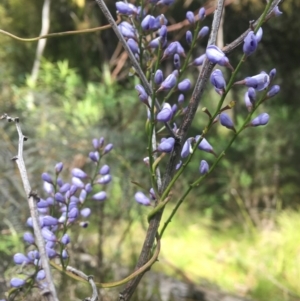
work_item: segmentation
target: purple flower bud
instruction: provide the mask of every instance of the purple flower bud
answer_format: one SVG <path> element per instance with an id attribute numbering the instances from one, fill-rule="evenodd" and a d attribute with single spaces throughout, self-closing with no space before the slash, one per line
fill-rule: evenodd
<path id="1" fill-rule="evenodd" d="M 66 183 L 62 185 L 59 190 L 60 193 L 65 193 L 70 189 L 71 185 L 68 183 Z"/>
<path id="2" fill-rule="evenodd" d="M 145 90 L 142 85 L 139 84 L 135 86 L 135 88 L 138 92 L 139 99 L 143 102 L 143 103 L 148 104 L 148 96 Z"/>
<path id="3" fill-rule="evenodd" d="M 184 94 L 180 94 L 178 98 L 178 104 L 180 105 L 184 102 L 185 96 L 184 98 Z"/>
<path id="4" fill-rule="evenodd" d="M 253 53 L 254 53 L 257 48 L 258 43 L 257 40 L 257 39 L 253 31 L 250 31 L 247 35 L 244 40 L 243 51 L 247 56 L 249 56 Z"/>
<path id="5" fill-rule="evenodd" d="M 185 57 L 185 53 L 184 49 L 181 44 L 177 41 L 170 43 L 168 47 L 165 50 L 162 59 L 166 58 L 175 54 L 176 53 L 178 53 L 180 56 Z"/>
<path id="6" fill-rule="evenodd" d="M 166 26 L 168 23 L 168 21 L 164 14 L 160 14 L 160 15 L 156 17 L 156 20 L 159 24 L 158 28 L 164 25 Z"/>
<path id="7" fill-rule="evenodd" d="M 77 218 L 79 215 L 79 211 L 77 207 L 76 208 L 76 204 L 73 203 L 73 206 L 71 206 L 72 207 L 71 210 L 70 209 L 70 205 L 69 208 L 70 211 L 68 213 L 68 215 L 67 213 L 68 218 L 73 220 Z M 71 205 L 71 203 L 69 204 Z"/>
<path id="8" fill-rule="evenodd" d="M 181 157 L 184 158 L 188 157 L 193 151 L 192 145 L 191 144 L 194 139 L 195 138 L 188 138 L 185 142 L 182 149 L 181 153 Z"/>
<path id="9" fill-rule="evenodd" d="M 41 233 L 42 231 L 42 235 L 45 240 L 54 242 L 56 241 L 56 237 L 55 234 L 48 229 L 46 228 L 42 228 Z"/>
<path id="10" fill-rule="evenodd" d="M 85 189 L 87 193 L 90 193 L 92 190 L 92 185 L 89 183 L 85 185 Z"/>
<path id="11" fill-rule="evenodd" d="M 51 177 L 48 173 L 42 173 L 41 177 L 43 181 L 44 181 L 48 183 L 53 184 L 53 181 Z"/>
<path id="12" fill-rule="evenodd" d="M 100 137 L 99 140 L 99 147 L 101 148 L 104 144 L 104 137 Z"/>
<path id="13" fill-rule="evenodd" d="M 98 151 L 94 151 L 96 152 L 91 152 L 89 153 L 89 157 L 93 162 L 97 163 L 99 161 L 100 157 L 100 155 Z"/>
<path id="14" fill-rule="evenodd" d="M 31 217 L 29 217 L 26 222 L 27 226 L 31 227 L 32 229 L 33 225 L 33 222 Z"/>
<path id="15" fill-rule="evenodd" d="M 195 66 L 201 66 L 206 58 L 206 54 L 202 54 L 202 55 L 195 59 L 192 64 Z"/>
<path id="16" fill-rule="evenodd" d="M 154 81 L 156 85 L 160 85 L 163 81 L 163 72 L 159 69 L 158 69 L 155 74 L 154 79 Z"/>
<path id="17" fill-rule="evenodd" d="M 47 248 L 46 246 L 46 252 L 49 258 L 53 258 L 57 256 L 57 252 L 53 249 L 51 248 Z"/>
<path id="18" fill-rule="evenodd" d="M 210 81 L 214 87 L 218 94 L 223 94 L 226 88 L 226 83 L 224 78 L 223 75 L 222 71 L 218 69 L 216 69 L 211 73 L 210 80 Z"/>
<path id="19" fill-rule="evenodd" d="M 186 33 L 186 40 L 189 46 L 190 45 L 192 44 L 193 37 L 192 32 L 188 30 Z"/>
<path id="20" fill-rule="evenodd" d="M 68 258 L 69 256 L 67 252 L 68 251 L 64 249 L 62 252 L 62 257 L 64 260 Z"/>
<path id="21" fill-rule="evenodd" d="M 135 195 L 135 200 L 140 204 L 147 206 L 151 205 L 151 203 L 149 199 L 145 194 L 141 192 L 137 192 Z"/>
<path id="22" fill-rule="evenodd" d="M 161 83 L 161 84 L 157 91 L 156 92 L 168 90 L 173 89 L 171 88 L 175 87 L 177 80 L 176 76 L 172 73 Z"/>
<path id="23" fill-rule="evenodd" d="M 30 263 L 30 261 L 28 257 L 21 253 L 16 253 L 13 258 L 15 264 L 22 265 L 22 264 L 26 264 Z"/>
<path id="24" fill-rule="evenodd" d="M 204 175 L 205 174 L 209 171 L 209 167 L 208 163 L 204 160 L 203 159 L 200 163 L 199 169 L 200 173 L 200 174 Z"/>
<path id="25" fill-rule="evenodd" d="M 176 51 L 180 56 L 184 57 L 186 56 L 185 53 L 184 49 L 180 43 L 176 41 L 177 42 L 173 42 L 176 43 L 176 49 L 177 47 Z"/>
<path id="26" fill-rule="evenodd" d="M 278 5 L 277 7 L 276 5 L 273 10 L 274 15 L 277 17 L 281 15 L 282 13 L 279 9 Z"/>
<path id="27" fill-rule="evenodd" d="M 248 95 L 251 102 L 253 105 L 255 102 L 256 96 L 256 92 L 254 88 L 250 87 L 249 89 L 248 87 Z"/>
<path id="28" fill-rule="evenodd" d="M 166 39 L 167 35 L 167 26 L 166 25 L 162 25 L 159 31 L 159 36 L 164 39 Z"/>
<path id="29" fill-rule="evenodd" d="M 96 151 L 100 146 L 99 143 L 99 140 L 95 138 L 92 140 L 92 142 L 93 146 Z"/>
<path id="30" fill-rule="evenodd" d="M 99 184 L 107 184 L 111 182 L 112 178 L 110 174 L 106 174 L 108 175 L 105 175 L 98 179 L 97 182 Z"/>
<path id="31" fill-rule="evenodd" d="M 40 255 L 38 250 L 32 250 L 33 251 L 29 251 L 27 254 L 28 259 L 32 262 L 38 259 L 40 259 Z"/>
<path id="32" fill-rule="evenodd" d="M 61 241 L 61 243 L 65 245 L 68 245 L 66 244 L 70 243 L 70 238 L 68 234 L 66 233 L 62 236 Z"/>
<path id="33" fill-rule="evenodd" d="M 273 85 L 270 89 L 267 94 L 267 98 L 270 98 L 274 96 L 279 93 L 280 89 L 280 86 L 278 85 Z"/>
<path id="34" fill-rule="evenodd" d="M 45 181 L 43 184 L 43 188 L 46 193 L 51 194 L 54 192 L 53 185 L 48 182 Z"/>
<path id="35" fill-rule="evenodd" d="M 136 53 L 139 54 L 140 50 L 139 52 L 139 47 L 137 43 L 134 39 L 130 38 L 127 41 L 127 43 L 129 47 L 134 54 Z"/>
<path id="36" fill-rule="evenodd" d="M 131 3 L 131 5 L 122 1 L 119 1 L 115 3 L 117 11 L 121 14 L 129 15 L 136 14 L 137 12 L 137 8 L 132 5 Z"/>
<path id="37" fill-rule="evenodd" d="M 176 75 L 176 79 L 179 75 L 179 71 L 176 69 L 172 71 L 172 73 L 175 77 Z"/>
<path id="38" fill-rule="evenodd" d="M 263 35 L 263 31 L 261 26 L 256 33 L 255 36 L 258 44 L 261 40 Z"/>
<path id="39" fill-rule="evenodd" d="M 58 220 L 55 218 L 49 215 L 45 215 L 47 216 L 42 217 L 44 226 L 54 226 L 58 224 Z"/>
<path id="40" fill-rule="evenodd" d="M 100 176 L 101 175 L 105 175 L 110 173 L 110 167 L 107 165 L 103 165 L 99 171 Z"/>
<path id="41" fill-rule="evenodd" d="M 59 177 L 58 179 L 57 177 L 57 182 L 58 188 L 62 186 L 63 186 L 64 183 L 62 179 Z"/>
<path id="42" fill-rule="evenodd" d="M 42 268 L 41 270 L 39 270 L 36 276 L 36 280 L 39 281 L 43 280 L 44 278 L 45 280 L 46 274 L 45 276 L 45 272 Z"/>
<path id="43" fill-rule="evenodd" d="M 149 193 L 151 200 L 156 200 L 156 197 L 155 192 L 153 188 L 150 188 Z"/>
<path id="44" fill-rule="evenodd" d="M 254 127 L 258 126 L 265 125 L 268 123 L 269 119 L 269 114 L 265 113 L 263 113 L 261 114 L 252 120 L 250 124 L 252 126 L 256 126 Z"/>
<path id="45" fill-rule="evenodd" d="M 275 68 L 271 70 L 269 74 L 270 80 L 270 82 L 275 78 L 276 74 L 276 69 Z"/>
<path id="46" fill-rule="evenodd" d="M 194 24 L 195 22 L 195 17 L 193 12 L 192 11 L 188 11 L 186 14 L 186 18 L 190 24 Z"/>
<path id="47" fill-rule="evenodd" d="M 84 188 L 85 184 L 78 178 L 76 177 L 72 177 L 72 184 L 78 187 L 78 188 L 82 188 L 80 189 Z"/>
<path id="48" fill-rule="evenodd" d="M 253 103 L 250 98 L 249 95 L 249 90 L 245 93 L 244 98 L 245 104 L 249 112 L 251 112 L 253 107 Z M 251 88 L 251 89 L 255 90 L 252 88 Z"/>
<path id="49" fill-rule="evenodd" d="M 201 28 L 197 36 L 197 39 L 200 39 L 206 36 L 207 34 L 208 36 L 209 31 L 209 27 L 207 26 L 205 26 Z"/>
<path id="50" fill-rule="evenodd" d="M 168 138 L 164 140 L 158 145 L 157 150 L 159 152 L 161 152 L 170 153 L 173 149 L 175 143 L 175 139 L 173 137 L 169 137 L 171 138 Z"/>
<path id="51" fill-rule="evenodd" d="M 221 125 L 222 125 L 227 128 L 230 129 L 234 129 L 234 125 L 231 119 L 228 114 L 223 112 L 223 113 L 220 114 L 219 118 Z"/>
<path id="52" fill-rule="evenodd" d="M 49 210 L 48 208 L 38 208 L 38 212 L 43 215 L 46 214 L 48 214 Z"/>
<path id="53" fill-rule="evenodd" d="M 80 212 L 81 216 L 84 216 L 82 217 L 87 218 L 89 215 L 90 217 L 91 211 L 91 209 L 89 208 L 83 208 Z"/>
<path id="54" fill-rule="evenodd" d="M 72 175 L 75 177 L 82 179 L 84 179 L 88 177 L 86 173 L 82 170 L 78 168 L 74 168 L 73 170 L 72 168 Z"/>
<path id="55" fill-rule="evenodd" d="M 209 60 L 211 62 L 215 64 L 217 64 L 221 66 L 225 66 L 228 67 L 233 70 L 232 66 L 230 64 L 228 59 L 225 55 L 217 46 L 213 45 L 209 45 L 206 49 L 206 56 Z"/>
<path id="56" fill-rule="evenodd" d="M 173 115 L 172 109 L 170 104 L 169 103 L 165 103 L 163 106 L 163 107 L 159 113 L 157 115 L 156 120 L 162 122 L 167 122 L 171 120 Z"/>
<path id="57" fill-rule="evenodd" d="M 59 174 L 63 169 L 63 164 L 64 163 L 60 162 L 56 164 L 55 167 L 56 174 Z"/>
<path id="58" fill-rule="evenodd" d="M 148 15 L 142 20 L 141 25 L 142 29 L 145 30 L 152 30 L 156 28 L 156 21 L 155 17 L 152 16 L 152 15 Z"/>
<path id="59" fill-rule="evenodd" d="M 34 244 L 35 240 L 33 235 L 31 235 L 33 234 L 29 232 L 25 232 L 23 236 L 24 241 L 30 244 Z"/>
<path id="60" fill-rule="evenodd" d="M 171 42 L 165 50 L 163 55 L 163 59 L 167 57 L 169 57 L 173 55 L 177 52 L 177 46 L 176 42 L 172 42 L 172 44 Z"/>
<path id="61" fill-rule="evenodd" d="M 206 11 L 204 7 L 203 7 L 201 8 L 200 9 L 198 14 L 199 16 L 199 20 L 201 20 L 201 21 L 205 18 L 206 14 Z"/>
<path id="62" fill-rule="evenodd" d="M 26 283 L 26 281 L 22 279 L 18 278 L 12 278 L 10 282 L 10 286 L 13 287 L 17 288 L 20 287 L 24 286 Z"/>
<path id="63" fill-rule="evenodd" d="M 48 206 L 50 206 L 54 205 L 54 198 L 52 197 L 48 197 L 46 200 L 48 204 Z"/>
<path id="64" fill-rule="evenodd" d="M 113 148 L 113 144 L 109 143 L 111 144 L 107 144 L 104 149 L 103 151 L 103 155 L 109 153 Z"/>
<path id="65" fill-rule="evenodd" d="M 191 81 L 189 79 L 186 79 L 182 80 L 179 84 L 178 82 L 178 86 L 177 86 L 179 91 L 183 92 L 187 92 L 191 87 Z"/>
<path id="66" fill-rule="evenodd" d="M 181 167 L 182 163 L 181 159 L 176 165 L 175 169 L 177 170 Z"/>
<path id="67" fill-rule="evenodd" d="M 181 64 L 180 62 L 180 58 L 179 54 L 175 53 L 173 58 L 173 62 L 175 69 L 180 69 Z"/>
<path id="68" fill-rule="evenodd" d="M 125 21 L 122 21 L 118 26 L 118 28 L 121 34 L 126 38 L 131 38 L 135 39 L 136 37 L 135 30 L 133 26 L 129 23 Z"/>
<path id="69" fill-rule="evenodd" d="M 40 208 L 38 209 L 43 208 L 48 208 L 49 204 L 46 200 L 40 199 L 40 200 L 37 204 L 37 208 Z"/>
<path id="70" fill-rule="evenodd" d="M 160 37 L 158 37 L 154 39 L 149 42 L 148 47 L 150 48 L 157 49 L 161 44 L 162 38 Z"/>
<path id="71" fill-rule="evenodd" d="M 93 198 L 93 199 L 97 201 L 102 201 L 106 200 L 107 196 L 105 191 L 101 191 L 91 197 Z"/>
<path id="72" fill-rule="evenodd" d="M 73 196 L 70 197 L 70 203 L 73 203 L 78 204 L 79 202 L 79 198 L 73 195 Z"/>
<path id="73" fill-rule="evenodd" d="M 62 194 L 58 192 L 58 193 L 55 194 L 55 199 L 56 201 L 61 203 L 65 203 L 65 198 Z"/>
<path id="74" fill-rule="evenodd" d="M 251 87 L 258 91 L 260 91 L 266 88 L 269 84 L 270 80 L 269 76 L 266 72 L 262 71 L 260 74 L 250 77 L 245 78 L 243 82 L 242 80 L 241 83 L 244 83 L 246 86 Z"/>
<path id="75" fill-rule="evenodd" d="M 171 110 L 172 108 L 172 112 L 173 116 L 176 114 L 177 110 L 177 105 L 175 104 L 173 104 Z"/>
<path id="76" fill-rule="evenodd" d="M 205 152 L 214 153 L 212 146 L 211 146 L 205 138 L 204 137 L 198 146 L 198 149 L 205 151 Z M 195 138 L 196 142 L 198 142 L 201 137 L 202 136 L 198 135 Z"/>
<path id="77" fill-rule="evenodd" d="M 87 196 L 87 191 L 84 189 L 82 189 L 79 196 L 79 201 L 80 203 L 84 203 L 85 200 Z"/>

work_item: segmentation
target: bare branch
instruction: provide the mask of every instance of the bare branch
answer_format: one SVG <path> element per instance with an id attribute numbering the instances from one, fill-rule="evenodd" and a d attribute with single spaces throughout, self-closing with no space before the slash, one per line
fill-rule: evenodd
<path id="1" fill-rule="evenodd" d="M 14 122 L 16 126 L 19 137 L 18 151 L 18 155 L 11 160 L 15 161 L 19 169 L 25 192 L 27 197 L 30 214 L 32 219 L 36 245 L 37 245 L 40 256 L 41 264 L 45 272 L 46 279 L 48 286 L 48 290 L 43 292 L 43 294 L 47 301 L 58 301 L 56 290 L 54 285 L 50 267 L 48 258 L 45 247 L 45 243 L 42 235 L 39 221 L 37 207 L 36 205 L 37 197 L 36 193 L 33 193 L 29 182 L 25 164 L 23 157 L 23 144 L 28 138 L 23 135 L 20 125 L 18 117 L 14 118 L 10 117 L 6 114 L 5 114 L 0 117 L 0 120 L 5 119 L 9 122 Z"/>

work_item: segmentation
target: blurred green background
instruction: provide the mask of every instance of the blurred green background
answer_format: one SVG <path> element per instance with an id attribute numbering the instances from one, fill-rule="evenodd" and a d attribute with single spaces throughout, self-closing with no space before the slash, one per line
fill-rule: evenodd
<path id="1" fill-rule="evenodd" d="M 162 243 L 161 261 L 152 268 L 156 272 L 162 272 L 176 279 L 188 280 L 197 285 L 218 286 L 222 291 L 260 301 L 300 300 L 300 215 L 299 211 L 300 189 L 299 90 L 298 86 L 300 70 L 298 40 L 300 24 L 299 14 L 300 4 L 299 0 L 285 0 L 280 8 L 284 14 L 263 25 L 264 35 L 256 53 L 247 59 L 238 75 L 239 79 L 276 68 L 277 72 L 275 83 L 281 86 L 281 94 L 266 102 L 258 111 L 270 113 L 271 118 L 267 127 L 248 129 L 241 135 L 205 184 L 194 190 L 168 228 Z M 132 268 L 136 261 L 146 229 L 146 215 L 149 209 L 139 207 L 132 198 L 137 188 L 130 181 L 137 181 L 146 187 L 150 185 L 142 159 L 146 157 L 145 108 L 141 105 L 133 86 L 139 82 L 136 78 L 128 76 L 130 65 L 112 30 L 48 39 L 42 55 L 37 77 L 33 79 L 32 70 L 37 51 L 37 43 L 24 43 L 0 34 L 0 112 L 20 117 L 24 133 L 30 138 L 25 148 L 25 158 L 32 186 L 42 192 L 41 172 L 54 173 L 54 163 L 61 161 L 65 163 L 64 178 L 69 179 L 71 167 L 78 167 L 87 170 L 91 168 L 87 155 L 92 149 L 91 138 L 102 136 L 114 145 L 114 151 L 104 160 L 111 166 L 113 181 L 108 190 L 110 197 L 99 209 L 94 203 L 94 214 L 89 228 L 73 231 L 72 263 L 105 282 L 122 276 L 116 266 Z M 12 124 L 0 122 L 0 177 L 0 293 L 6 291 L 8 282 L 16 270 L 12 261 L 12 254 L 26 250 L 21 238 L 29 212 L 18 172 L 11 159 L 17 152 L 17 134 Z M 101 26 L 107 23 L 96 3 L 90 0 L 52 0 L 50 7 L 50 32 L 77 30 Z M 2 0 L 0 4 L 0 28 L 21 37 L 34 37 L 40 34 L 43 1 Z M 223 32 L 225 46 L 248 28 L 250 20 L 256 19 L 263 10 L 263 1 L 253 0 L 227 1 Z M 174 5 L 163 10 L 171 25 L 183 21 L 187 10 L 195 11 L 204 5 L 211 13 L 214 1 L 178 0 Z M 185 175 L 176 185 L 172 195 L 178 196 L 198 174 L 198 168 L 201 158 L 213 163 L 212 155 L 199 153 Z M 238 125 L 246 114 L 243 97 L 246 88 L 233 88 L 227 100 L 237 100 L 233 115 L 235 121 Z M 216 126 L 207 138 L 217 152 L 221 152 L 233 133 Z M 65 278 L 58 287 L 62 296 L 84 297 L 89 290 Z M 219 99 L 209 86 L 200 105 L 213 109 Z M 199 110 L 189 135 L 199 134 L 206 122 L 206 116 Z M 185 47 L 184 35 L 187 27 L 168 33 L 169 41 L 180 40 Z M 228 56 L 234 67 L 243 54 L 240 46 Z M 194 58 L 203 53 L 208 39 L 203 39 L 195 51 Z M 161 64 L 166 75 L 172 71 L 171 59 Z M 196 81 L 198 70 L 190 67 L 187 75 L 192 81 Z M 107 5 L 114 13 L 115 1 L 107 0 Z M 204 24 L 210 26 L 212 18 L 211 14 L 205 19 Z M 167 209 L 166 216 L 171 212 L 172 202 Z M 106 296 L 109 301 L 115 298 L 114 294 Z M 176 103 L 178 97 L 173 97 L 172 102 Z"/>

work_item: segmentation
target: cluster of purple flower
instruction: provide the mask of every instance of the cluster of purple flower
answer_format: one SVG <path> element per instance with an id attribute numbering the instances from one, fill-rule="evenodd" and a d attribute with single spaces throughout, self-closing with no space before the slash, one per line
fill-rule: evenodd
<path id="1" fill-rule="evenodd" d="M 39 221 L 42 235 L 45 241 L 46 251 L 49 259 L 60 258 L 60 262 L 67 266 L 69 255 L 66 247 L 70 242 L 70 238 L 67 232 L 72 225 L 76 224 L 84 228 L 88 227 L 88 221 L 86 220 L 91 214 L 91 210 L 87 205 L 87 199 L 91 199 L 97 201 L 102 201 L 106 200 L 107 196 L 105 189 L 93 194 L 93 188 L 98 184 L 105 185 L 111 182 L 110 167 L 107 165 L 100 166 L 101 157 L 110 152 L 113 148 L 112 144 L 104 145 L 104 138 L 99 139 L 93 139 L 93 144 L 94 150 L 89 153 L 89 157 L 95 165 L 95 171 L 93 176 L 89 176 L 86 172 L 78 168 L 71 169 L 72 177 L 70 182 L 64 182 L 60 176 L 63 169 L 63 163 L 57 163 L 55 166 L 55 180 L 49 173 L 43 173 L 41 177 L 44 182 L 44 190 L 48 196 L 45 199 L 39 198 L 37 202 L 37 207 L 39 214 Z M 24 233 L 23 238 L 30 250 L 26 255 L 19 253 L 14 255 L 14 262 L 18 265 L 26 266 L 30 269 L 30 273 L 24 273 L 23 278 L 12 278 L 10 283 L 12 287 L 17 288 L 27 285 L 32 286 L 34 284 L 41 288 L 46 287 L 45 278 L 45 273 L 41 266 L 39 252 L 36 250 L 35 239 L 32 232 L 28 232 Z M 32 230 L 33 226 L 32 218 L 27 218 L 27 224 Z"/>
<path id="2" fill-rule="evenodd" d="M 159 69 L 155 71 L 154 78 L 154 82 L 157 87 L 156 92 L 164 91 L 168 91 L 176 87 L 179 92 L 183 93 L 189 91 L 192 85 L 191 81 L 187 78 L 178 81 L 181 65 L 181 58 L 186 58 L 185 51 L 180 42 L 176 41 L 172 42 L 168 45 L 167 34 L 167 20 L 164 15 L 154 16 L 146 13 L 145 8 L 142 12 L 140 7 L 136 7 L 132 4 L 120 1 L 116 3 L 117 12 L 126 16 L 134 16 L 138 22 L 132 24 L 127 21 L 122 21 L 118 26 L 119 30 L 127 41 L 129 47 L 139 61 L 140 60 L 141 46 L 143 52 L 148 51 L 152 51 L 158 48 L 165 50 L 161 53 L 160 61 L 170 58 L 173 58 L 174 71 L 164 78 L 163 72 Z M 171 108 L 170 104 L 165 103 L 162 109 L 162 112 L 158 112 L 156 121 L 167 122 L 171 120 L 177 110 L 176 105 Z M 186 16 L 191 26 L 205 18 L 205 9 L 202 7 L 196 17 L 192 11 L 187 12 Z M 148 95 L 143 86 L 139 84 L 135 87 L 138 92 L 140 100 L 149 107 Z M 205 26 L 198 31 L 197 39 L 205 37 L 209 32 L 209 28 Z M 150 1 L 150 5 L 170 5 L 175 1 Z M 192 44 L 193 36 L 192 31 L 187 31 L 186 38 L 188 44 Z M 156 30 L 158 36 L 149 41 L 146 36 Z M 144 36 L 143 43 L 138 43 L 140 35 Z M 181 97 L 183 103 L 184 98 L 182 99 L 183 94 Z"/>
<path id="3" fill-rule="evenodd" d="M 179 91 L 178 104 L 171 104 L 164 101 L 159 111 L 155 113 L 155 116 L 151 116 L 151 97 L 146 92 L 143 86 L 139 84 L 135 87 L 138 92 L 139 98 L 148 108 L 148 119 L 154 118 L 156 122 L 170 122 L 179 114 L 178 107 L 181 109 L 181 113 L 185 113 L 185 108 L 181 108 L 185 98 L 184 94 L 191 89 L 192 85 L 191 81 L 187 78 L 181 79 L 182 72 L 181 67 L 181 59 L 189 60 L 190 54 L 186 55 L 185 51 L 179 41 L 174 41 L 168 44 L 167 33 L 167 20 L 164 15 L 153 16 L 147 13 L 146 8 L 142 12 L 140 7 L 136 7 L 131 4 L 120 1 L 115 4 L 119 14 L 133 17 L 134 23 L 129 19 L 120 23 L 119 28 L 120 31 L 127 41 L 128 45 L 138 60 L 140 60 L 141 46 L 143 53 L 149 52 L 148 56 L 149 58 L 155 49 L 155 59 L 161 61 L 172 57 L 174 69 L 165 79 L 162 70 L 158 69 L 154 70 L 153 79 L 155 94 L 162 91 Z M 256 92 L 268 89 L 264 99 L 272 97 L 278 93 L 281 88 L 277 85 L 269 87 L 276 73 L 275 68 L 268 74 L 263 71 L 259 74 L 251 77 L 246 77 L 244 80 L 236 82 L 235 85 L 242 84 L 249 88 L 245 95 L 245 101 L 248 111 L 251 112 L 255 107 Z M 196 40 L 205 36 L 210 32 L 207 26 L 200 28 L 200 23 L 205 17 L 205 9 L 201 8 L 196 16 L 191 10 L 186 13 L 186 19 L 195 32 L 187 30 L 186 35 L 186 40 L 188 45 L 192 46 Z M 201 66 L 207 58 L 211 63 L 234 70 L 224 52 L 215 45 L 208 45 L 204 54 L 194 59 L 190 65 Z M 216 155 L 212 147 L 204 137 L 200 136 L 188 138 L 184 144 L 181 153 L 181 158 L 185 160 L 193 151 L 193 144 L 197 143 L 197 148 Z M 260 27 L 257 31 L 250 30 L 246 36 L 243 45 L 244 59 L 253 54 L 256 50 L 263 35 L 263 31 Z M 226 82 L 221 69 L 215 69 L 210 76 L 210 81 L 217 93 L 222 96 L 226 93 Z M 169 153 L 173 151 L 175 140 L 172 136 L 168 138 L 162 138 L 157 147 L 156 152 Z M 219 120 L 220 124 L 225 127 L 236 132 L 233 121 L 227 113 L 222 109 L 214 121 Z M 267 124 L 270 116 L 266 113 L 262 113 L 251 121 L 247 126 L 259 126 Z M 146 205 L 150 205 L 150 199 L 139 191 L 135 196 L 137 202 Z M 199 170 L 202 175 L 209 171 L 209 166 L 207 162 L 202 159 Z M 156 5 L 160 4 L 169 5 L 175 1 L 150 1 L 149 5 Z M 277 6 L 274 10 L 275 17 L 281 14 Z M 177 127 L 175 123 L 173 130 L 176 135 Z M 177 165 L 178 170 L 181 165 L 181 160 Z M 151 40 L 146 39 L 150 32 Z M 152 35 L 156 31 L 157 37 Z M 186 67 L 188 62 L 183 65 Z"/>

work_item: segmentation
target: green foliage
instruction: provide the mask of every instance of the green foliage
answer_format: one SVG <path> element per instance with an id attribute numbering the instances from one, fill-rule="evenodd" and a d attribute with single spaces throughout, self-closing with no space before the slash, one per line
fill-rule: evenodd
<path id="1" fill-rule="evenodd" d="M 220 223 L 196 213 L 189 212 L 187 217 L 182 211 L 174 220 L 166 234 L 164 246 L 162 253 L 172 265 L 183 270 L 186 275 L 194 280 L 204 278 L 219 285 L 223 289 L 236 293 L 247 294 L 258 300 L 272 300 L 276 301 L 293 300 L 295 296 L 300 296 L 300 292 L 298 283 L 300 266 L 299 255 L 299 247 L 300 236 L 299 232 L 300 220 L 299 212 L 286 211 L 277 217 L 275 228 L 264 231 L 256 231 L 249 235 L 240 228 L 233 227 L 229 220 Z M 178 248 L 184 250 L 185 256 L 177 252 Z"/>

